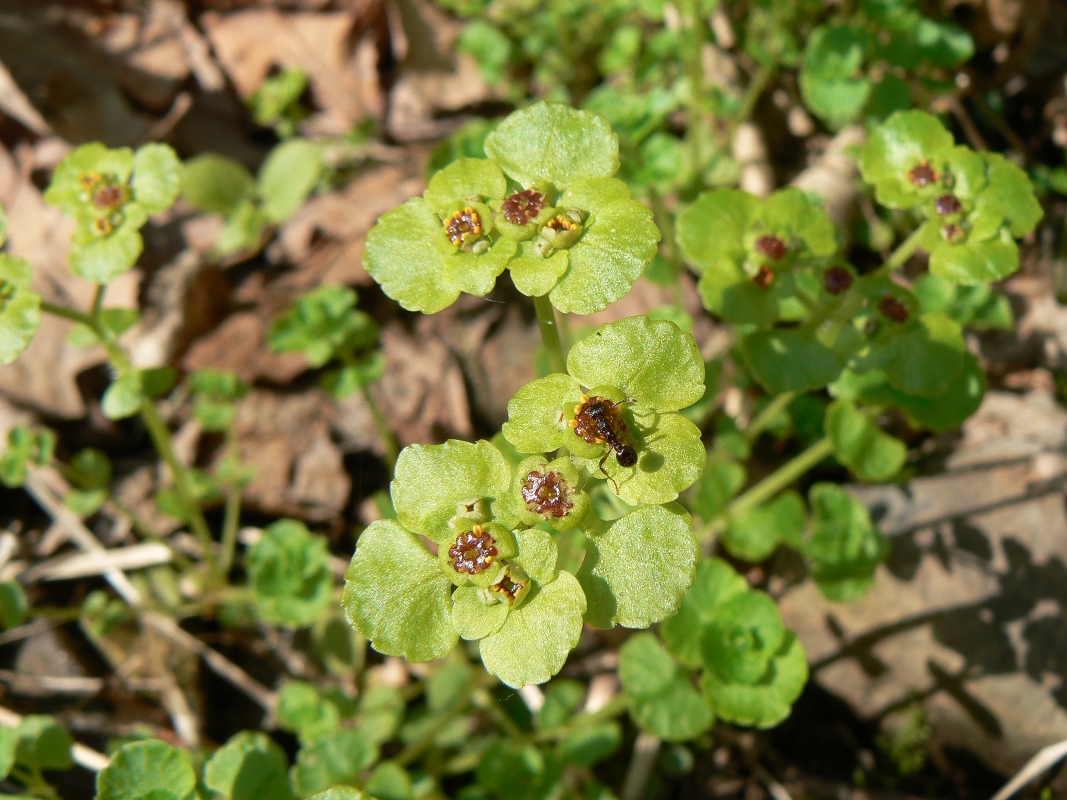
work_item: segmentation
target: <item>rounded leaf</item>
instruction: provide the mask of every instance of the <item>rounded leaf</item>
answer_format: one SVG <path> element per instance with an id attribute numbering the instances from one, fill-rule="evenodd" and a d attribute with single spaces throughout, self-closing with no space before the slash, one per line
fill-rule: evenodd
<path id="1" fill-rule="evenodd" d="M 694 338 L 671 321 L 650 319 L 645 316 L 634 316 L 601 326 L 596 332 L 576 343 L 569 352 L 567 363 L 569 373 L 586 387 L 605 385 L 616 387 L 628 398 L 661 411 L 677 411 L 699 401 L 704 393 L 704 363 Z"/>
<path id="2" fill-rule="evenodd" d="M 442 219 L 452 213 L 457 203 L 464 202 L 484 202 L 491 199 L 502 199 L 507 188 L 507 182 L 498 165 L 490 160 L 471 158 L 461 158 L 434 174 L 422 197 L 435 213 Z"/>
<path id="3" fill-rule="evenodd" d="M 702 642 L 706 629 L 714 619 L 718 607 L 736 595 L 750 590 L 746 581 L 726 562 L 720 559 L 703 559 L 698 563 L 692 587 L 683 597 L 678 613 L 663 622 L 660 631 L 670 652 L 687 666 L 695 668 L 702 664 Z"/>
<path id="4" fill-rule="evenodd" d="M 204 767 L 204 785 L 210 790 L 230 800 L 291 800 L 293 794 L 288 781 L 288 760 L 285 753 L 279 745 L 264 732 L 242 731 L 234 736 L 213 754 Z"/>
<path id="5" fill-rule="evenodd" d="M 840 374 L 843 364 L 834 350 L 817 339 L 814 332 L 807 328 L 791 328 L 755 332 L 744 337 L 741 343 L 742 353 L 755 378 L 772 395 L 788 391 L 805 392 L 820 389 L 830 383 Z"/>
<path id="6" fill-rule="evenodd" d="M 872 481 L 885 481 L 893 477 L 903 465 L 907 456 L 907 446 L 900 440 L 886 433 L 864 413 L 847 401 L 837 400 L 826 410 L 825 429 L 834 449 L 834 455 L 861 478 Z"/>
<path id="7" fill-rule="evenodd" d="M 182 177 L 182 165 L 175 152 L 169 145 L 158 143 L 149 143 L 138 149 L 134 155 L 132 186 L 134 198 L 143 206 L 149 214 L 159 213 L 169 208 L 176 200 L 181 187 Z"/>
<path id="8" fill-rule="evenodd" d="M 722 535 L 722 544 L 731 555 L 751 563 L 761 562 L 772 554 L 780 542 L 790 543 L 799 539 L 806 522 L 806 510 L 800 496 L 789 490 L 773 500 L 730 519 L 728 526 Z"/>
<path id="9" fill-rule="evenodd" d="M 890 384 L 905 394 L 927 397 L 936 397 L 946 392 L 951 382 L 961 372 L 966 346 L 959 323 L 944 314 L 928 313 L 921 315 L 902 332 L 887 343 L 880 363 Z"/>
<path id="10" fill-rule="evenodd" d="M 590 534 L 585 559 L 578 575 L 588 602 L 587 621 L 596 627 L 610 628 L 617 624 L 631 628 L 645 628 L 672 615 L 679 607 L 683 596 L 692 584 L 699 552 L 690 519 L 660 506 L 646 506 L 617 519 L 604 533 Z"/>
<path id="11" fill-rule="evenodd" d="M 808 679 L 808 671 L 806 655 L 799 641 L 792 632 L 787 632 L 780 649 L 770 664 L 770 672 L 766 681 L 754 684 L 728 683 L 718 681 L 713 670 L 705 670 L 703 678 L 703 688 L 705 696 L 715 711 L 717 717 L 729 722 L 764 729 L 777 725 L 789 715 L 793 704 L 799 696 Z"/>
<path id="12" fill-rule="evenodd" d="M 393 521 L 379 520 L 372 523 L 361 535 L 351 562 L 346 572 L 342 605 L 351 624 L 381 653 L 403 657 L 409 661 L 427 661 L 447 655 L 455 646 L 458 636 L 451 622 L 451 581 L 441 572 L 437 559 L 428 552 L 414 535 Z"/>
<path id="13" fill-rule="evenodd" d="M 462 506 L 481 500 L 500 497 L 508 491 L 511 481 L 511 467 L 498 449 L 485 439 L 472 443 L 459 440 L 449 440 L 443 445 L 412 445 L 405 448 L 398 458 L 390 491 L 398 520 L 410 530 L 440 542 L 450 534 L 449 523 Z"/>
<path id="14" fill-rule="evenodd" d="M 329 790 L 339 784 L 354 785 L 361 782 L 362 772 L 373 764 L 378 758 L 378 746 L 360 730 L 339 729 L 334 732 L 300 749 L 290 775 L 293 788 L 299 796 L 306 797 Z"/>
<path id="15" fill-rule="evenodd" d="M 0 364 L 6 364 L 15 360 L 31 342 L 40 324 L 40 296 L 30 289 L 32 269 L 26 260 L 6 254 L 0 254 Z"/>
<path id="16" fill-rule="evenodd" d="M 678 212 L 676 232 L 677 243 L 686 259 L 700 272 L 716 259 L 726 259 L 740 264 L 745 258 L 744 236 L 760 205 L 759 199 L 745 191 L 734 189 L 718 189 L 702 193 L 694 202 Z"/>
<path id="17" fill-rule="evenodd" d="M 840 602 L 853 601 L 863 596 L 871 586 L 875 570 L 888 554 L 888 541 L 873 525 L 865 506 L 838 486 L 821 482 L 813 486 L 808 495 L 815 520 L 812 536 L 805 544 L 804 551 L 812 563 L 812 575 L 820 591 L 829 599 Z"/>
<path id="18" fill-rule="evenodd" d="M 579 643 L 587 601 L 578 580 L 570 573 L 560 572 L 556 580 L 546 585 L 536 585 L 521 606 L 512 608 L 500 630 L 480 641 L 480 651 L 484 667 L 506 684 L 515 688 L 530 684 L 543 683 L 561 670 L 569 652 Z"/>
<path id="19" fill-rule="evenodd" d="M 272 150 L 260 170 L 257 182 L 257 189 L 263 213 L 269 222 L 279 223 L 291 217 L 305 201 L 320 179 L 323 167 L 322 146 L 307 139 L 295 138 L 283 142 Z"/>
<path id="20" fill-rule="evenodd" d="M 584 178 L 611 177 L 619 168 L 618 139 L 605 118 L 593 112 L 576 110 L 566 105 L 541 101 L 506 118 L 485 140 L 485 152 L 513 179 L 526 188 L 540 182 L 549 182 L 561 190 Z"/>
<path id="21" fill-rule="evenodd" d="M 255 187 L 254 177 L 242 164 L 224 156 L 212 153 L 207 153 L 188 160 L 184 166 L 181 190 L 184 197 L 199 211 L 224 215 L 228 215 L 253 194 Z"/>
<path id="22" fill-rule="evenodd" d="M 96 800 L 140 800 L 154 791 L 167 790 L 180 800 L 193 800 L 197 795 L 196 790 L 197 778 L 188 753 L 155 738 L 125 744 L 112 755 L 107 767 L 98 773 L 96 781 Z"/>
<path id="23" fill-rule="evenodd" d="M 631 714 L 641 729 L 668 741 L 684 741 L 693 739 L 708 729 L 714 720 L 712 712 L 702 696 L 691 684 L 688 675 L 676 665 L 652 634 L 642 633 L 629 639 L 619 652 L 619 675 L 631 705 Z"/>

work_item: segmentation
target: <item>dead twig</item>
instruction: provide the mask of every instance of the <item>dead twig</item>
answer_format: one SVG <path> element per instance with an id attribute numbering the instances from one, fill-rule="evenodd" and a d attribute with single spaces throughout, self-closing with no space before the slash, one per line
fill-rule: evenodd
<path id="1" fill-rule="evenodd" d="M 142 621 L 175 643 L 190 650 L 202 658 L 209 668 L 244 692 L 262 707 L 271 715 L 277 702 L 275 693 L 258 682 L 237 665 L 187 632 L 170 619 L 157 612 L 141 608 L 143 596 L 122 571 L 110 566 L 101 573 L 114 589 L 131 607 L 139 610 Z M 65 527 L 71 541 L 84 550 L 97 553 L 107 552 L 104 547 L 73 512 L 64 506 L 53 486 L 63 479 L 51 469 L 36 469 L 28 474 L 25 485 L 26 490 L 57 523 Z"/>

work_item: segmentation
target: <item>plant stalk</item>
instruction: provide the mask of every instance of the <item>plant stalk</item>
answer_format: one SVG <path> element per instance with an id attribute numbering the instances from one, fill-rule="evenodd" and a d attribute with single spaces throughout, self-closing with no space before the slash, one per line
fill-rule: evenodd
<path id="1" fill-rule="evenodd" d="M 566 362 L 564 350 L 555 311 L 547 295 L 534 297 L 534 303 L 543 344 L 546 352 L 550 369 L 554 373 L 566 373 Z"/>
<path id="2" fill-rule="evenodd" d="M 833 453 L 832 443 L 827 436 L 812 445 L 733 500 L 723 512 L 723 517 L 735 516 L 757 507 L 779 493 L 827 457 Z"/>
<path id="3" fill-rule="evenodd" d="M 170 433 L 152 402 L 143 402 L 140 409 L 140 415 L 157 452 L 169 468 L 179 497 L 189 516 L 189 523 L 200 544 L 209 563 L 213 561 L 213 539 L 199 504 L 195 500 L 189 480 L 188 470 L 182 465 L 174 450 Z M 107 351 L 109 359 L 120 373 L 131 368 L 128 356 L 119 344 L 112 339 L 108 331 L 99 323 L 97 301 L 102 298 L 102 292 L 98 292 L 94 304 L 95 314 L 91 315 L 45 301 L 41 301 L 41 311 L 70 321 L 88 326 L 97 336 Z"/>
<path id="4" fill-rule="evenodd" d="M 385 454 L 390 475 L 392 476 L 399 454 L 399 445 L 384 416 L 366 384 L 361 383 L 360 388 L 363 398 L 369 409 Z"/>
<path id="5" fill-rule="evenodd" d="M 754 442 L 779 414 L 785 410 L 797 396 L 797 392 L 787 391 L 778 395 L 767 404 L 752 420 L 743 433 L 745 440 L 750 443 Z"/>

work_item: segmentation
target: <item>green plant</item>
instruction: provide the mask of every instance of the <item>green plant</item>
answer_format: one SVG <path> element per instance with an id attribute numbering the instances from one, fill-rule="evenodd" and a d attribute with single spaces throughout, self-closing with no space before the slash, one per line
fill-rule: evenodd
<path id="1" fill-rule="evenodd" d="M 279 224 L 293 215 L 305 201 L 323 177 L 323 148 L 321 144 L 300 138 L 291 138 L 277 145 L 271 152 L 255 177 L 240 163 L 224 156 L 210 153 L 197 156 L 185 165 L 181 186 L 182 195 L 198 211 L 220 215 L 225 222 L 214 247 L 217 257 L 222 258 L 262 248 L 268 226 Z"/>
<path id="2" fill-rule="evenodd" d="M 485 10 L 488 23 L 467 28 L 463 42 L 502 77 L 542 46 L 537 81 L 583 100 L 585 109 L 541 101 L 455 141 L 422 195 L 383 215 L 367 236 L 365 266 L 387 295 L 412 312 L 441 312 L 465 293 L 485 297 L 503 275 L 535 308 L 548 369 L 509 399 L 507 422 L 492 440 L 398 446 L 368 388 L 384 370 L 376 324 L 348 286 L 321 286 L 300 297 L 272 323 L 267 341 L 276 352 L 301 352 L 333 398 L 360 392 L 374 417 L 393 479 L 382 517 L 361 530 L 341 589 L 327 538 L 288 518 L 241 536 L 241 491 L 253 473 L 240 457 L 237 404 L 250 388 L 231 372 L 201 370 L 181 381 L 170 367 L 136 368 L 119 337 L 139 321 L 132 309 L 103 309 L 107 284 L 137 261 L 148 216 L 168 209 L 181 190 L 194 207 L 226 218 L 216 255 L 249 254 L 337 172 L 326 142 L 289 138 L 272 150 L 255 179 L 245 167 L 210 153 L 181 164 L 169 147 L 79 147 L 57 169 L 45 197 L 75 219 L 70 267 L 99 288 L 86 310 L 45 302 L 32 289 L 29 263 L 0 255 L 0 361 L 12 361 L 29 345 L 43 312 L 74 322 L 71 344 L 104 346 L 113 376 L 99 406 L 110 420 L 138 416 L 168 470 L 156 505 L 194 532 L 196 545 L 171 546 L 171 562 L 115 585 L 122 598 L 94 590 L 75 613 L 83 631 L 104 653 L 116 653 L 145 624 L 168 629 L 160 616 L 204 615 L 235 631 L 268 631 L 287 648 L 297 643 L 321 680 L 286 680 L 276 694 L 242 679 L 297 742 L 293 759 L 264 732 L 239 731 L 203 762 L 156 738 L 121 742 L 97 778 L 97 798 L 193 798 L 200 788 L 222 798 L 406 798 L 431 795 L 460 774 L 470 779 L 463 798 L 543 797 L 566 785 L 577 797 L 604 797 L 609 790 L 590 768 L 617 752 L 625 736 L 621 714 L 651 736 L 677 743 L 699 740 L 718 721 L 766 729 L 785 719 L 808 679 L 805 652 L 766 591 L 713 551 L 750 564 L 792 547 L 825 597 L 843 603 L 867 592 L 889 548 L 864 506 L 832 479 L 895 480 L 908 466 L 910 433 L 953 429 L 977 409 L 985 388 L 981 366 L 965 345 L 964 328 L 1010 327 L 1010 307 L 990 284 L 1019 268 L 1017 240 L 1033 230 L 1042 214 L 1026 174 L 1002 156 L 958 146 L 936 117 L 882 101 L 905 76 L 931 80 L 966 56 L 970 40 L 904 2 L 864 2 L 822 23 L 820 3 L 750 2 L 741 45 L 758 66 L 743 93 L 710 88 L 699 68 L 710 3 L 682 2 L 677 29 L 656 31 L 666 9 L 657 3 L 552 4 L 542 16 L 510 0 L 450 5 L 463 13 Z M 776 70 L 796 67 L 809 108 L 833 127 L 858 118 L 880 119 L 859 155 L 860 172 L 882 215 L 906 236 L 873 270 L 852 264 L 818 198 L 792 188 L 759 199 L 735 188 L 725 147 Z M 102 511 L 123 515 L 145 541 L 163 540 L 108 491 L 120 466 L 92 447 L 69 455 L 48 429 L 17 426 L 0 461 L 0 481 L 18 487 L 51 465 L 71 484 L 63 502 L 86 522 Z M 694 271 L 703 307 L 731 327 L 735 345 L 724 358 L 706 363 L 681 306 L 623 319 L 569 336 L 557 315 L 605 311 L 648 272 L 680 293 L 685 269 Z M 0 731 L 0 773 L 35 795 L 55 797 L 44 772 L 71 767 L 71 736 L 50 717 L 29 717 Z M 596 712 L 583 709 L 584 684 L 559 676 L 586 627 L 635 629 L 617 653 L 622 693 Z M 222 442 L 213 468 L 183 464 L 157 402 L 177 386 L 198 425 Z M 252 99 L 257 121 L 293 138 L 305 80 L 284 71 Z M 366 643 L 382 654 L 439 663 L 404 688 L 374 683 L 366 669 Z M 18 582 L 0 582 L 0 626 L 9 629 L 33 613 Z M 777 438 L 783 461 L 752 483 L 753 446 L 764 435 Z M 599 70 L 626 73 L 608 84 L 593 74 L 564 80 L 566 60 L 593 53 Z M 730 416 L 715 401 L 727 381 L 744 390 L 753 411 Z M 545 683 L 543 706 L 530 713 L 509 688 Z M 916 761 L 910 739 L 889 748 L 904 770 Z M 920 249 L 930 256 L 927 274 L 902 269 Z M 547 34 L 581 16 L 574 39 Z M 671 126 L 686 111 L 684 136 Z M 218 524 L 204 510 L 222 504 Z"/>

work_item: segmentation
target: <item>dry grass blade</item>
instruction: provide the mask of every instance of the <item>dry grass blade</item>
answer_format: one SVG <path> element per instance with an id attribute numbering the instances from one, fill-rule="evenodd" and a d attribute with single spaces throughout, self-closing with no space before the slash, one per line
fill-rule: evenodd
<path id="1" fill-rule="evenodd" d="M 84 745 L 77 743 L 73 743 L 71 754 L 75 763 L 91 771 L 98 772 L 106 767 L 109 762 L 109 758 L 103 754 Z M 13 728 L 17 727 L 22 722 L 22 716 L 6 708 L 0 706 L 0 725 Z"/>
<path id="2" fill-rule="evenodd" d="M 276 694 L 256 681 L 237 665 L 184 630 L 171 620 L 154 611 L 143 610 L 140 615 L 141 620 L 175 643 L 196 653 L 212 670 L 247 694 L 270 714 L 276 705 Z M 25 488 L 56 522 L 64 526 L 71 540 L 83 550 L 98 553 L 107 552 L 103 546 L 74 513 L 64 506 L 53 486 L 62 479 L 54 470 L 38 469 L 28 473 Z M 137 608 L 142 602 L 141 594 L 124 573 L 111 566 L 102 573 L 118 594 L 132 607 Z"/>
<path id="3" fill-rule="evenodd" d="M 142 543 L 118 549 L 85 552 L 77 554 L 60 556 L 26 570 L 22 577 L 22 581 L 27 584 L 36 581 L 50 581 L 81 578 L 105 574 L 112 570 L 124 571 L 168 563 L 174 558 L 171 550 L 163 543 Z"/>
<path id="4" fill-rule="evenodd" d="M 1052 767 L 1067 756 L 1067 739 L 1058 743 L 1046 747 L 1040 750 L 991 800 L 1006 800 L 1039 775 Z"/>

